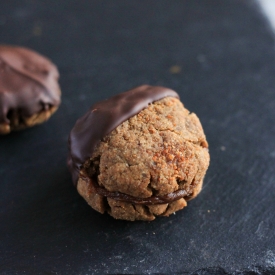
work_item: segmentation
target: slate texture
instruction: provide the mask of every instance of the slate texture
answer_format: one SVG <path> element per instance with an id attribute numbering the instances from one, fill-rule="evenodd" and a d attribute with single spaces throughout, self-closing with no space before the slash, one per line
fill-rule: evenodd
<path id="1" fill-rule="evenodd" d="M 28 130 L 0 137 L 0 274 L 236 274 L 274 274 L 275 260 L 275 90 L 275 50 L 274 36 L 266 20 L 255 3 L 249 0 L 180 0 L 152 0 L 82 1 L 62 0 L 56 1 L 10 0 L 0 2 L 0 43 L 27 46 L 51 58 L 60 68 L 63 95 L 61 108 L 47 123 Z M 153 222 L 134 222 L 117 221 L 106 215 L 101 215 L 92 210 L 78 194 L 73 186 L 66 164 L 68 134 L 75 122 L 93 103 L 141 84 L 162 85 L 177 90 L 186 107 L 200 117 L 210 146 L 211 162 L 202 193 L 184 210 L 168 218 L 160 218 Z"/>

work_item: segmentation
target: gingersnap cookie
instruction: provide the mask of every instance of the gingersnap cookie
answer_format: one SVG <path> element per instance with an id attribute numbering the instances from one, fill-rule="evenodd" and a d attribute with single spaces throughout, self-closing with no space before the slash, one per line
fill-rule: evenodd
<path id="1" fill-rule="evenodd" d="M 138 220 L 152 221 L 157 216 L 167 216 L 187 206 L 187 201 L 197 196 L 201 190 L 205 174 L 209 164 L 208 144 L 198 117 L 184 108 L 176 92 L 168 88 L 143 85 L 96 104 L 81 118 L 77 121 L 70 134 L 68 164 L 72 174 L 73 181 L 79 193 L 91 207 L 101 213 L 108 212 L 113 218 L 133 221 Z"/>
<path id="2" fill-rule="evenodd" d="M 35 52 L 26 48 L 10 46 L 0 45 L 0 134 L 7 134 L 15 130 L 19 130 L 42 123 L 48 119 L 57 109 L 60 104 L 61 91 L 58 83 L 59 73 L 56 66 L 50 60 Z"/>

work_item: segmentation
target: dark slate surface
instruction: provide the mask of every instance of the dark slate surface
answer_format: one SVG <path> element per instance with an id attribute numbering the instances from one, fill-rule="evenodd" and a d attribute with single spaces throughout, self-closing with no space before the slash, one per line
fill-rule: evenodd
<path id="1" fill-rule="evenodd" d="M 218 274 L 272 274 L 275 266 L 275 140 L 275 56 L 274 37 L 265 19 L 251 0 L 208 0 L 138 1 L 134 0 L 102 1 L 70 1 L 2 0 L 0 4 L 0 43 L 16 44 L 30 47 L 51 58 L 60 67 L 63 102 L 59 110 L 46 124 L 0 138 L 0 274 L 84 274 L 123 273 Z M 186 209 L 168 218 L 160 218 L 153 222 L 131 222 L 117 221 L 106 215 L 101 215 L 90 209 L 74 189 L 66 166 L 67 136 L 76 119 L 80 116 L 96 101 L 144 83 L 168 86 L 178 91 L 186 107 L 198 114 L 204 127 L 211 149 L 211 165 L 206 177 L 203 191 Z"/>

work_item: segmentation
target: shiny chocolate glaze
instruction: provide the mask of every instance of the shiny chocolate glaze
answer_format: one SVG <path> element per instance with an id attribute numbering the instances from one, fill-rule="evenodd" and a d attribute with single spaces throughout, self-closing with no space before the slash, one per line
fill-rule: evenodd
<path id="1" fill-rule="evenodd" d="M 31 50 L 25 48 L 12 46 L 0 45 L 0 123 L 9 123 L 9 113 L 15 111 L 21 116 L 26 117 L 31 116 L 43 110 L 46 110 L 50 107 L 60 105 L 60 89 L 58 83 L 59 74 L 57 68 L 50 60 Z"/>
<path id="2" fill-rule="evenodd" d="M 69 139 L 69 150 L 68 165 L 71 171 L 74 184 L 76 185 L 79 175 L 80 170 L 85 161 L 91 157 L 95 148 L 103 138 L 123 122 L 135 115 L 148 106 L 149 104 L 166 97 L 179 97 L 177 93 L 171 89 L 155 86 L 143 85 L 126 92 L 119 94 L 113 97 L 95 104 L 86 114 L 77 121 L 70 134 Z"/>

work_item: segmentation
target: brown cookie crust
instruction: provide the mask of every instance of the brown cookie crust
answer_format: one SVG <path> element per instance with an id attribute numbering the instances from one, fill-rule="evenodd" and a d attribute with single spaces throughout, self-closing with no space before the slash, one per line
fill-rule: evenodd
<path id="1" fill-rule="evenodd" d="M 93 187 L 86 181 L 79 178 L 77 188 L 79 192 L 93 208 L 101 213 L 107 212 L 116 219 L 137 220 L 152 220 L 158 215 L 166 216 L 186 206 L 186 199 L 194 198 L 201 190 L 203 179 L 209 164 L 208 144 L 199 120 L 196 115 L 188 111 L 177 98 L 167 97 L 153 103 L 139 113 L 124 122 L 103 139 L 94 151 L 92 157 L 83 164 L 82 172 L 88 174 L 90 178 L 97 177 L 98 185 L 111 192 L 118 192 L 138 198 L 149 198 L 153 196 L 163 196 L 181 189 L 186 190 L 188 196 L 166 204 L 150 205 L 137 205 L 133 203 L 120 201 L 98 195 Z"/>

